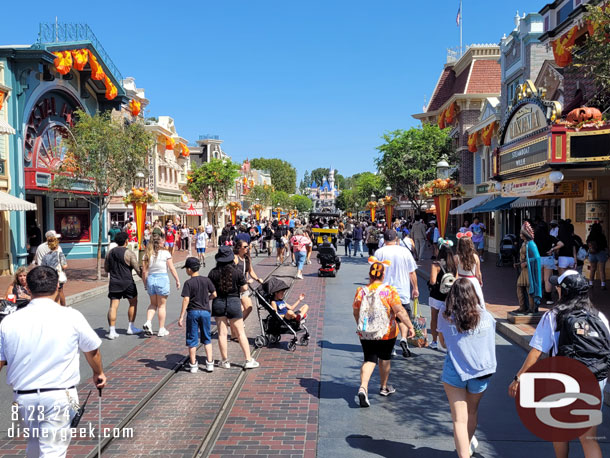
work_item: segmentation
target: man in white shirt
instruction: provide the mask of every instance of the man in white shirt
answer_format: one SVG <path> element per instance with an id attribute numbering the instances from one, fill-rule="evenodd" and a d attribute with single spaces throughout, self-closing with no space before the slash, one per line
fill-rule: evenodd
<path id="1" fill-rule="evenodd" d="M 376 250 L 375 257 L 380 261 L 390 260 L 390 265 L 386 267 L 384 282 L 396 288 L 398 292 L 403 306 L 407 312 L 410 319 L 413 316 L 410 304 L 411 298 L 417 298 L 419 295 L 416 271 L 417 265 L 409 249 L 403 246 L 398 245 L 398 237 L 395 230 L 389 229 L 384 232 L 384 246 Z M 401 334 L 401 339 L 400 343 L 404 357 L 410 356 L 410 352 L 408 348 L 407 338 L 409 336 L 409 330 L 413 330 L 413 326 L 409 319 L 409 323 L 398 323 Z"/>
<path id="2" fill-rule="evenodd" d="M 81 313 L 73 308 L 63 307 L 53 301 L 58 289 L 58 274 L 54 269 L 44 266 L 33 268 L 27 275 L 27 283 L 33 298 L 29 305 L 6 317 L 0 324 L 0 368 L 7 366 L 7 382 L 14 389 L 14 400 L 17 405 L 13 413 L 18 414 L 25 428 L 30 433 L 27 448 L 27 457 L 65 457 L 71 439 L 70 424 L 78 405 L 78 397 L 76 387 L 80 383 L 79 362 L 79 350 L 83 352 L 93 372 L 93 383 L 100 390 L 106 385 L 99 348 L 102 342 Z"/>
<path id="3" fill-rule="evenodd" d="M 47 254 L 51 252 L 48 246 L 49 239 L 55 238 L 60 239 L 61 235 L 52 230 L 45 232 L 45 242 L 38 246 L 35 254 L 34 263 L 35 265 L 40 266 L 43 258 Z M 63 252 L 61 246 L 59 246 L 58 249 L 59 253 Z"/>

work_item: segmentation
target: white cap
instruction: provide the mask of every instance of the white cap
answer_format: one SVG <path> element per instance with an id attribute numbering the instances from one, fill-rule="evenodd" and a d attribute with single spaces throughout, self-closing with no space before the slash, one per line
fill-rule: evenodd
<path id="1" fill-rule="evenodd" d="M 61 235 L 55 232 L 55 230 L 50 230 L 45 233 L 45 238 L 55 237 L 56 238 L 61 238 Z"/>

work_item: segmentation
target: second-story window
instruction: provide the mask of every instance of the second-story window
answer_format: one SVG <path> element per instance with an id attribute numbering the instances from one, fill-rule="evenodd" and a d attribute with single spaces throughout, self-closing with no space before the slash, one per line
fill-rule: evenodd
<path id="1" fill-rule="evenodd" d="M 570 0 L 560 8 L 557 12 L 557 20 L 556 25 L 558 26 L 563 23 L 574 9 L 574 5 L 573 0 Z"/>

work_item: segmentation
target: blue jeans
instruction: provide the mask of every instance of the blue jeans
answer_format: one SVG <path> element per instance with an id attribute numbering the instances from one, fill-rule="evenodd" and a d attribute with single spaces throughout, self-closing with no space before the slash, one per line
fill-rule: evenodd
<path id="1" fill-rule="evenodd" d="M 352 239 L 345 239 L 345 255 L 350 256 L 351 256 L 352 246 L 353 246 Z"/>
<path id="2" fill-rule="evenodd" d="M 296 251 L 298 252 L 294 252 L 295 259 L 295 263 L 296 263 L 298 271 L 302 271 L 304 267 L 305 262 L 307 253 L 302 251 Z"/>
<path id="3" fill-rule="evenodd" d="M 197 347 L 199 341 L 205 345 L 211 343 L 211 315 L 210 311 L 198 309 L 196 310 L 187 310 L 186 327 L 186 345 L 191 348 Z"/>
<path id="4" fill-rule="evenodd" d="M 356 255 L 359 251 L 362 256 L 363 252 L 363 240 L 354 240 L 354 251 L 353 256 L 357 256 Z"/>

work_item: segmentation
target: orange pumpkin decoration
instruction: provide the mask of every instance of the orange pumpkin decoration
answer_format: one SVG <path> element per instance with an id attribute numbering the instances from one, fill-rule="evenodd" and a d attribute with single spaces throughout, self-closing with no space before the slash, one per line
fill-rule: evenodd
<path id="1" fill-rule="evenodd" d="M 567 121 L 571 123 L 580 123 L 588 121 L 602 121 L 602 113 L 597 108 L 587 107 L 582 107 L 572 110 L 567 116 Z"/>

